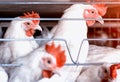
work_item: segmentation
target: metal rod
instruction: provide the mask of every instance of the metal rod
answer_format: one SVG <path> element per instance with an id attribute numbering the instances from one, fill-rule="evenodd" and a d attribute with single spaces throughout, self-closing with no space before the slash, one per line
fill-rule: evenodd
<path id="1" fill-rule="evenodd" d="M 93 65 L 97 66 L 102 65 L 106 62 L 100 62 L 98 63 L 80 63 L 74 64 L 68 63 L 64 65 L 68 66 L 88 66 Z M 115 64 L 120 63 L 120 62 L 114 62 L 112 63 L 109 64 Z"/>
<path id="2" fill-rule="evenodd" d="M 0 2 L 0 5 L 20 5 L 33 4 L 31 5 L 36 4 L 47 4 L 51 5 L 56 4 L 54 5 L 59 4 L 64 4 L 62 5 L 66 4 L 70 5 L 71 4 L 120 4 L 120 2 L 107 2 L 109 1 L 105 2 L 107 1 L 99 2 L 101 1 L 97 2 L 79 2 L 81 1 L 77 2 L 70 2 L 66 1 L 68 2 L 62 1 L 63 2 L 58 1 L 60 2 L 53 1 L 49 2 L 47 1 L 41 2 L 43 1 L 31 1 L 33 2 L 27 1 L 19 1 L 15 2 L 17 1 L 11 1 L 13 2 L 7 1 L 8 2 L 4 1 L 2 2 Z"/>
<path id="3" fill-rule="evenodd" d="M 0 18 L 0 20 L 20 20 L 18 21 L 27 20 L 39 20 L 43 21 L 41 20 L 46 21 L 44 20 L 48 21 L 52 21 L 65 20 L 70 20 L 68 21 L 73 20 L 101 20 L 108 21 L 106 20 L 116 21 L 120 21 L 120 18 L 107 18 L 99 19 L 89 18 L 83 19 L 85 18 L 19 18 L 21 19 L 17 18 L 18 19 L 12 18 Z"/>
<path id="4" fill-rule="evenodd" d="M 83 40 L 93 41 L 96 40 L 97 41 L 102 40 L 100 41 L 106 40 L 113 41 L 120 40 L 120 38 L 90 38 L 86 39 Z"/>
<path id="5" fill-rule="evenodd" d="M 115 22 L 106 22 L 102 25 L 100 23 L 96 23 L 92 26 L 89 26 L 89 28 L 100 28 L 102 26 L 102 30 L 104 28 L 117 28 L 115 27 L 120 28 L 120 23 L 118 23 L 119 21 L 117 23 Z M 44 21 L 46 22 L 41 22 L 40 24 L 41 26 L 45 26 L 49 28 L 50 27 L 52 27 L 56 25 L 57 23 L 57 21 L 52 21 L 54 22 L 50 21 L 51 22 Z M 0 22 L 0 27 L 9 27 L 10 23 L 11 22 Z"/>
<path id="6" fill-rule="evenodd" d="M 83 39 L 80 45 L 78 53 L 77 58 L 73 63 L 75 64 L 79 64 L 79 60 L 78 62 L 80 54 L 82 48 L 83 42 L 88 41 L 101 41 L 99 40 L 103 41 L 106 40 L 113 41 L 117 41 L 115 40 L 120 41 L 120 38 L 89 38 L 87 39 Z M 70 51 L 69 51 L 70 57 L 72 60 L 73 61 Z M 67 49 L 69 50 L 69 48 Z"/>
<path id="7" fill-rule="evenodd" d="M 0 39 L 0 41 L 27 41 L 40 40 L 40 41 L 43 40 L 47 41 L 45 40 L 50 41 L 63 41 L 65 44 L 67 49 L 72 62 L 74 63 L 72 64 L 78 64 L 78 62 L 80 54 L 82 47 L 83 42 L 86 41 L 91 41 L 98 40 L 96 41 L 101 40 L 108 40 L 113 41 L 120 40 L 120 38 L 105 38 L 107 39 L 101 38 L 103 39 L 99 38 L 96 38 L 92 39 L 94 38 L 84 39 L 83 40 L 80 45 L 79 51 L 78 52 L 77 59 L 75 61 L 73 60 L 72 55 L 69 48 L 67 41 L 63 39 L 52 39 L 44 38 L 40 38 L 38 39 Z"/>
<path id="8" fill-rule="evenodd" d="M 18 67 L 23 65 L 21 64 L 0 64 L 0 66 L 5 67 L 12 67 L 17 66 Z"/>
<path id="9" fill-rule="evenodd" d="M 62 39 L 56 39 L 58 38 L 54 39 L 44 38 L 40 38 L 38 39 L 0 39 L 0 41 L 30 41 L 37 40 L 42 41 L 40 40 L 45 41 L 63 41 L 65 44 L 67 49 L 72 62 L 75 64 L 77 63 L 72 59 L 72 55 L 71 54 L 66 40 Z"/>
<path id="10" fill-rule="evenodd" d="M 42 41 L 40 40 L 44 41 L 42 40 L 49 41 L 55 41 L 53 40 L 58 41 L 65 41 L 63 42 L 67 43 L 66 40 L 59 38 L 60 39 L 56 38 L 52 39 L 48 38 L 43 38 L 35 39 L 37 38 L 33 39 L 7 39 L 1 38 L 0 41 L 35 41 L 33 40 L 38 41 L 36 40 L 40 41 L 38 40 Z M 113 41 L 120 40 L 120 38 L 90 38 L 86 39 L 83 39 L 83 41 L 87 41 L 85 40 L 91 41 L 95 41 L 93 40 L 97 41 L 102 40 L 106 40 Z"/>
<path id="11" fill-rule="evenodd" d="M 53 41 L 51 40 L 60 41 L 66 41 L 63 39 L 53 39 L 45 38 L 33 39 L 7 39 L 1 38 L 0 41 L 34 41 L 35 39 L 35 41 L 39 40 L 37 41 L 41 40 L 39 41 L 43 40 L 44 42 L 44 40 L 47 41 Z"/>

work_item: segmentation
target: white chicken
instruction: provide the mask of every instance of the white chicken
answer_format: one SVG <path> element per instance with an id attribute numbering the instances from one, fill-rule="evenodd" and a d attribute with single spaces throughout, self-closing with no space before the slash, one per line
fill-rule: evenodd
<path id="1" fill-rule="evenodd" d="M 120 54 L 119 56 L 120 52 L 120 49 L 116 49 L 116 48 L 101 46 L 103 47 L 100 46 L 92 45 L 90 45 L 88 56 L 86 62 L 91 63 L 99 63 L 103 62 L 112 63 L 119 63 L 120 61 Z"/>
<path id="2" fill-rule="evenodd" d="M 79 62 L 81 63 L 85 61 L 83 60 L 86 59 L 86 55 L 88 52 L 89 44 L 88 46 L 88 41 L 84 41 L 83 43 L 81 42 L 85 39 L 87 39 L 87 25 L 88 23 L 88 26 L 93 25 L 95 22 L 95 20 L 77 20 L 78 19 L 92 18 L 96 18 L 97 20 L 98 21 L 103 24 L 104 22 L 105 21 L 101 20 L 103 15 L 104 15 L 106 11 L 106 7 L 102 6 L 104 5 L 99 6 L 99 4 L 98 7 L 100 7 L 102 9 L 103 7 L 103 11 L 99 11 L 96 7 L 93 6 L 95 5 L 88 5 L 78 4 L 74 4 L 76 5 L 72 5 L 71 7 L 66 10 L 65 11 L 62 17 L 62 19 L 66 18 L 70 19 L 69 18 L 77 19 L 75 20 L 63 20 L 59 21 L 59 23 L 52 29 L 51 33 L 53 33 L 53 37 L 55 40 L 55 38 L 59 39 L 63 39 L 67 41 L 70 52 L 74 61 L 76 61 L 80 46 L 82 47 L 80 51 L 80 55 L 79 60 L 80 58 Z M 67 62 L 71 62 L 71 59 L 69 57 L 69 53 L 67 56 Z M 66 46 L 61 43 L 64 47 Z M 100 14 L 98 13 L 102 13 L 102 15 Z M 85 23 L 87 22 L 87 24 Z M 58 43 L 60 43 L 59 41 Z"/>
<path id="3" fill-rule="evenodd" d="M 104 6 L 106 5 L 100 5 L 102 4 L 96 5 L 89 5 L 79 4 L 75 4 L 73 5 L 69 8 L 64 11 L 64 15 L 63 13 L 62 19 L 74 19 L 72 20 L 60 20 L 56 26 L 51 30 L 51 34 L 53 34 L 53 39 L 63 39 L 67 41 L 68 48 L 69 48 L 70 53 L 69 55 L 68 50 L 64 42 L 60 41 L 55 42 L 56 45 L 57 43 L 62 45 L 63 49 L 67 50 L 66 51 L 67 59 L 66 63 L 84 63 L 86 59 L 88 53 L 89 45 L 88 41 L 83 39 L 87 39 L 87 25 L 90 26 L 94 24 L 95 22 L 95 20 L 77 20 L 78 19 L 93 18 L 97 20 L 98 21 L 103 24 L 105 22 L 103 21 L 101 16 L 103 16 L 106 12 L 107 7 Z M 82 66 L 76 67 L 78 66 L 64 66 L 63 71 L 68 71 L 68 77 L 65 79 L 69 82 L 74 82 L 76 78 L 76 76 L 80 73 Z M 71 53 L 71 58 L 70 56 Z M 71 60 L 72 57 L 72 62 Z M 74 20 L 75 18 L 76 20 Z M 80 52 L 79 50 L 80 48 Z"/>
<path id="4" fill-rule="evenodd" d="M 120 64 L 116 64 L 104 63 L 103 65 L 97 66 L 91 66 L 86 68 L 79 76 L 76 81 L 79 82 L 119 82 L 120 80 L 120 69 L 119 71 L 120 67 Z"/>
<path id="5" fill-rule="evenodd" d="M 8 75 L 6 71 L 1 67 L 0 68 L 0 82 L 8 82 Z"/>
<path id="6" fill-rule="evenodd" d="M 43 78 L 43 77 L 48 78 L 50 77 L 48 76 L 52 76 L 54 73 L 58 73 L 59 75 L 59 70 L 65 63 L 66 59 L 65 52 L 61 50 L 60 44 L 57 48 L 54 44 L 50 45 L 46 45 L 45 49 L 43 48 L 39 48 L 32 52 L 30 52 L 32 53 L 28 55 L 20 58 L 15 61 L 14 61 L 13 65 L 15 63 L 19 63 L 24 64 L 20 67 L 14 67 L 9 70 L 10 79 L 9 82 L 35 82 Z"/>
<path id="7" fill-rule="evenodd" d="M 13 20 L 12 21 L 6 32 L 4 36 L 4 39 L 16 39 L 15 41 L 5 41 L 0 47 L 0 63 L 10 63 L 20 57 L 24 56 L 32 51 L 38 47 L 38 43 L 37 45 L 36 41 L 17 41 L 17 39 L 29 39 L 33 39 L 33 35 L 36 29 L 41 30 L 42 30 L 40 26 L 39 27 L 39 22 L 41 21 L 37 20 L 27 19 L 23 20 L 22 18 L 40 18 L 39 14 L 37 13 L 31 12 L 33 13 L 24 13 L 24 16 L 21 16 L 17 17 Z"/>

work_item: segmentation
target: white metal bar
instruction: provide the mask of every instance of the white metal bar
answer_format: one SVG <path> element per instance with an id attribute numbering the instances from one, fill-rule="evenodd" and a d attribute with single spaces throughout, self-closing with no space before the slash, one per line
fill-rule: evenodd
<path id="1" fill-rule="evenodd" d="M 17 66 L 18 67 L 23 65 L 21 64 L 0 64 L 0 66 L 5 67 L 10 67 Z"/>
<path id="2" fill-rule="evenodd" d="M 92 65 L 99 66 L 97 65 L 102 65 L 106 62 L 100 62 L 98 63 L 80 63 L 74 64 L 68 63 L 64 65 L 69 66 L 77 66 L 75 65 L 80 66 L 88 66 Z M 120 62 L 116 62 L 112 63 L 109 64 L 115 64 L 120 63 Z"/>
<path id="3" fill-rule="evenodd" d="M 108 20 L 113 21 L 120 21 L 120 18 L 105 18 L 101 19 L 87 18 L 86 19 L 80 18 L 22 18 L 18 19 L 12 18 L 0 18 L 0 20 L 21 20 L 19 21 L 26 20 L 42 20 L 46 21 L 44 20 L 48 21 L 52 21 L 65 20 L 70 20 L 68 21 L 73 20 L 101 20 L 108 21 L 106 20 L 110 21 Z"/>
<path id="4" fill-rule="evenodd" d="M 109 28 L 118 27 L 119 28 L 120 27 L 120 23 L 118 22 L 105 22 L 102 26 L 100 23 L 96 23 L 93 25 L 88 27 L 91 28 L 101 28 L 99 27 L 105 28 Z M 40 25 L 43 26 L 52 27 L 56 25 L 58 23 L 56 22 L 41 22 Z M 8 27 L 10 24 L 10 22 L 1 22 L 0 25 L 0 27 Z"/>
<path id="5" fill-rule="evenodd" d="M 75 2 L 66 2 L 64 1 L 60 2 L 56 2 L 50 1 L 52 2 L 45 1 L 47 2 L 43 1 L 45 2 L 39 1 L 30 1 L 32 2 L 28 1 L 23 1 L 25 2 L 21 1 L 19 1 L 15 2 L 17 1 L 10 2 L 6 1 L 8 2 L 2 1 L 4 2 L 0 2 L 1 5 L 5 5 L 9 4 L 10 5 L 15 5 L 13 4 L 17 5 L 16 4 L 20 5 L 33 4 L 31 5 L 36 4 L 50 4 L 48 5 L 52 4 L 50 5 L 56 4 L 54 5 L 60 4 L 64 4 L 62 5 L 67 4 L 77 4 L 75 3 L 80 4 L 120 4 L 120 2 L 112 2 L 104 1 L 100 2 L 102 1 L 96 2 L 91 2 L 93 1 L 89 2 L 79 2 L 81 1 Z"/>

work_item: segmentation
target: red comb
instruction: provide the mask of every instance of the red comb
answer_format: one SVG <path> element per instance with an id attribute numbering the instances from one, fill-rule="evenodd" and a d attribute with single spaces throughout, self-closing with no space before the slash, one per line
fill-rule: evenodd
<path id="1" fill-rule="evenodd" d="M 94 7 L 97 9 L 100 16 L 104 16 L 106 14 L 107 10 L 108 7 L 104 4 L 93 4 L 93 8 Z M 91 0 L 86 0 L 86 2 L 91 2 Z M 97 0 L 96 1 L 97 3 Z"/>
<path id="2" fill-rule="evenodd" d="M 93 7 L 95 7 L 97 9 L 100 16 L 104 16 L 106 14 L 107 10 L 107 6 L 104 4 L 94 4 Z"/>
<path id="3" fill-rule="evenodd" d="M 110 68 L 110 75 L 112 79 L 115 79 L 117 77 L 117 73 L 116 70 L 119 69 L 120 69 L 120 64 L 113 64 L 115 65 L 111 65 Z"/>
<path id="4" fill-rule="evenodd" d="M 57 66 L 60 67 L 61 67 L 65 64 L 66 60 L 65 51 L 61 51 L 61 46 L 60 45 L 56 47 L 55 46 L 54 42 L 53 41 L 51 45 L 49 45 L 47 44 L 45 48 L 47 52 L 54 56 L 56 58 Z"/>
<path id="5" fill-rule="evenodd" d="M 23 14 L 25 15 L 20 17 L 24 18 L 40 18 L 39 14 L 34 12 L 33 10 L 32 13 L 31 13 L 28 12 Z M 34 24 L 39 24 L 40 22 L 40 20 L 32 20 Z"/>

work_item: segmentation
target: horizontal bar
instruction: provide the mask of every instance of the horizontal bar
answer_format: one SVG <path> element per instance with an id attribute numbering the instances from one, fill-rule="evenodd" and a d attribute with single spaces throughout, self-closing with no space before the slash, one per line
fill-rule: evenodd
<path id="1" fill-rule="evenodd" d="M 105 22 L 105 23 L 101 25 L 100 23 L 96 23 L 93 25 L 88 27 L 91 28 L 102 28 L 100 29 L 105 28 L 119 28 L 120 27 L 120 23 L 118 22 Z M 50 26 L 50 28 L 55 26 L 57 23 L 57 21 L 51 22 L 46 22 L 48 21 L 44 22 L 41 22 L 40 24 L 41 26 L 45 26 L 49 28 Z M 0 27 L 9 27 L 10 23 L 11 22 L 0 22 Z"/>
<path id="2" fill-rule="evenodd" d="M 81 18 L 19 18 L 21 19 L 17 18 L 18 19 L 14 18 L 0 18 L 0 20 L 20 20 L 18 21 L 27 20 L 41 20 L 52 21 L 65 20 L 103 20 L 116 21 L 120 21 L 120 18 L 107 18 L 99 19 L 89 18 L 85 19 Z"/>
<path id="3" fill-rule="evenodd" d="M 105 28 L 120 28 L 120 24 L 119 21 L 114 22 L 110 21 L 112 22 L 103 22 L 105 23 L 101 25 L 100 23 L 96 23 L 93 25 L 88 27 L 91 28 L 102 28 L 100 29 Z"/>
<path id="4" fill-rule="evenodd" d="M 73 64 L 79 65 L 83 65 L 78 63 L 77 63 L 79 59 L 80 54 L 83 42 L 86 40 L 88 41 L 91 40 L 115 40 L 113 41 L 118 40 L 120 40 L 120 38 L 108 38 L 106 39 L 102 38 L 104 39 L 98 38 L 93 38 L 83 39 L 83 40 L 80 45 L 80 46 L 77 57 L 76 61 L 74 61 L 71 54 L 66 40 L 64 39 L 59 39 L 55 38 L 55 39 L 44 38 L 41 38 L 37 39 L 0 39 L 0 41 L 25 41 L 30 40 L 28 41 L 35 40 L 46 40 L 50 41 L 53 40 L 64 41 L 67 49 L 72 62 L 73 62 Z"/>
<path id="5" fill-rule="evenodd" d="M 102 28 L 120 28 L 120 24 L 119 21 L 113 22 L 113 21 L 109 22 L 105 21 L 104 24 L 101 24 L 98 22 L 91 26 L 89 26 L 89 28 L 95 28 L 96 29 L 96 28 L 101 28 L 102 29 Z M 52 22 L 50 21 L 50 22 L 47 22 L 47 21 L 43 22 L 40 23 L 41 26 L 45 26 L 49 28 L 49 27 L 54 27 L 58 23 L 57 21 Z M 2 26 L 8 26 L 9 25 L 9 22 L 1 22 L 0 26 L 1 25 L 1 28 Z M 3 24 L 2 23 L 6 23 L 5 25 Z M 7 24 L 8 23 L 8 24 Z"/>
<path id="6" fill-rule="evenodd" d="M 12 67 L 17 66 L 18 67 L 23 65 L 21 64 L 0 64 L 0 66 L 5 67 Z"/>
<path id="7" fill-rule="evenodd" d="M 47 40 L 50 41 L 54 40 L 55 41 L 65 41 L 66 43 L 66 40 L 65 39 L 57 38 L 52 39 L 48 38 L 43 38 L 35 39 L 37 38 L 31 39 L 7 39 L 1 38 L 0 41 L 35 41 L 33 40 L 38 41 L 44 40 L 47 41 Z M 82 40 L 85 41 L 83 40 L 93 41 L 104 40 L 115 41 L 116 40 L 120 40 L 120 38 L 90 38 Z"/>
<path id="8" fill-rule="evenodd" d="M 53 40 L 58 41 L 67 41 L 63 39 L 54 39 L 44 38 L 34 39 L 36 38 L 30 39 L 7 39 L 1 38 L 0 41 L 32 41 L 37 40 L 35 41 L 39 40 L 37 41 L 42 40 L 48 41 L 46 40 L 51 41 Z"/>
<path id="9" fill-rule="evenodd" d="M 120 2 L 110 2 L 106 1 L 104 3 L 104 1 L 102 2 L 98 1 L 100 2 L 91 2 L 93 1 L 89 2 L 79 2 L 81 1 L 75 2 L 68 2 L 64 1 L 60 2 L 59 0 L 59 2 L 53 1 L 49 2 L 45 1 L 44 2 L 40 1 L 30 1 L 32 2 L 28 1 L 23 1 L 25 2 L 21 1 L 16 1 L 18 2 L 14 1 L 11 1 L 13 2 L 7 1 L 8 2 L 4 1 L 2 2 L 0 2 L 1 5 L 15 5 L 13 4 L 18 5 L 20 5 L 33 4 L 31 5 L 36 4 L 47 4 L 51 5 L 56 4 L 54 5 L 59 4 L 64 4 L 62 5 L 67 4 L 120 4 Z"/>
<path id="10" fill-rule="evenodd" d="M 118 40 L 116 41 L 120 40 L 120 38 L 87 38 L 89 39 L 85 39 L 83 40 L 93 41 L 97 41 L 102 40 L 100 41 L 104 40 L 114 41 Z"/>
<path id="11" fill-rule="evenodd" d="M 67 66 L 88 66 L 92 65 L 97 66 L 102 65 L 106 62 L 100 62 L 98 63 L 80 63 L 74 64 L 70 63 L 64 64 Z M 120 62 L 115 62 L 111 63 L 108 64 L 115 64 L 120 63 Z"/>

